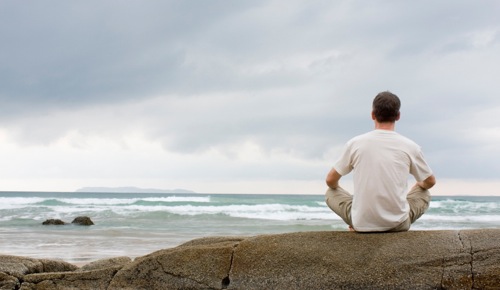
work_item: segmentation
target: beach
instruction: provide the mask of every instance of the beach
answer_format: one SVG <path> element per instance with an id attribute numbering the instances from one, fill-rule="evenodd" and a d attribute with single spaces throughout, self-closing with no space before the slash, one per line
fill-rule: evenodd
<path id="1" fill-rule="evenodd" d="M 134 258 L 159 250 L 173 247 L 196 238 L 219 236 L 254 236 L 258 235 L 316 231 L 347 231 L 345 224 L 325 206 L 323 195 L 259 195 L 253 194 L 117 193 L 45 192 L 0 192 L 0 254 L 64 260 L 73 264 L 82 265 L 99 259 L 123 256 Z M 498 228 L 500 224 L 500 197 L 484 196 L 453 196 L 449 197 L 433 197 L 429 211 L 412 226 L 412 230 L 456 230 Z M 72 225 L 71 221 L 78 216 L 89 216 L 95 224 L 91 226 Z M 58 226 L 41 224 L 48 219 L 60 219 L 69 224 Z"/>

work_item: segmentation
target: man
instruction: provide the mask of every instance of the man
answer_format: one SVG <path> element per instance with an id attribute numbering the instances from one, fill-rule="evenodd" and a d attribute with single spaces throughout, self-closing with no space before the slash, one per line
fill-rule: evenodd
<path id="1" fill-rule="evenodd" d="M 375 130 L 353 138 L 346 145 L 341 156 L 327 175 L 326 182 L 329 187 L 326 193 L 326 204 L 348 224 L 350 229 L 360 232 L 371 232 L 404 231 L 409 230 L 411 223 L 415 222 L 428 208 L 430 200 L 429 190 L 436 182 L 432 171 L 425 161 L 420 147 L 413 141 L 395 132 L 395 122 L 400 119 L 400 99 L 394 94 L 387 91 L 378 94 L 373 101 L 372 114 L 375 125 Z M 339 179 L 353 170 L 354 194 L 352 195 L 339 186 Z M 407 182 L 409 174 L 413 175 L 417 182 L 408 192 Z"/>

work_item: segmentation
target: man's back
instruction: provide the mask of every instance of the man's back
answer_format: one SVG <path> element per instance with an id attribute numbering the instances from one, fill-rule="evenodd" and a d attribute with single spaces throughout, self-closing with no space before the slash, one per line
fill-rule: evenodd
<path id="1" fill-rule="evenodd" d="M 412 141 L 393 131 L 385 130 L 375 130 L 356 137 L 348 142 L 345 153 L 334 167 L 340 174 L 344 175 L 354 170 L 354 194 L 352 208 L 352 222 L 356 229 L 362 231 L 384 231 L 395 227 L 408 218 L 409 207 L 406 197 L 408 187 L 407 183 L 409 172 L 417 178 L 425 178 L 430 173 L 422 170 L 428 167 L 422 157 L 419 146 Z"/>

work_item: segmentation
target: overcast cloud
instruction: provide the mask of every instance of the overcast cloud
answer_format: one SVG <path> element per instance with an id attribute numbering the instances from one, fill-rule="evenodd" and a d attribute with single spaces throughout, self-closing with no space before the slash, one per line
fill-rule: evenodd
<path id="1" fill-rule="evenodd" d="M 132 186 L 169 189 L 182 187 L 200 192 L 302 193 L 321 194 L 325 188 L 324 178 L 347 139 L 373 129 L 370 113 L 372 99 L 379 91 L 390 90 L 402 99 L 402 118 L 396 130 L 420 144 L 439 181 L 448 180 L 435 190 L 440 194 L 461 193 L 453 182 L 487 185 L 500 184 L 500 102 L 498 77 L 500 73 L 500 2 L 494 1 L 212 1 L 0 1 L 0 159 L 0 190 L 47 190 L 70 191 L 86 186 Z M 496 187 L 476 187 L 470 194 L 500 194 Z"/>

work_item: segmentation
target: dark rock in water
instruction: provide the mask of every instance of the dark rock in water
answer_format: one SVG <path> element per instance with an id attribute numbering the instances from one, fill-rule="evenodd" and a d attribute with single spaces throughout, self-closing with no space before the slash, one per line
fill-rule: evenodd
<path id="1" fill-rule="evenodd" d="M 48 219 L 46 220 L 41 224 L 46 225 L 64 225 L 65 223 L 65 222 L 59 219 Z"/>
<path id="2" fill-rule="evenodd" d="M 82 225 L 87 226 L 94 225 L 94 224 L 90 218 L 85 216 L 78 216 L 80 217 L 76 217 L 72 222 L 72 224 Z"/>

